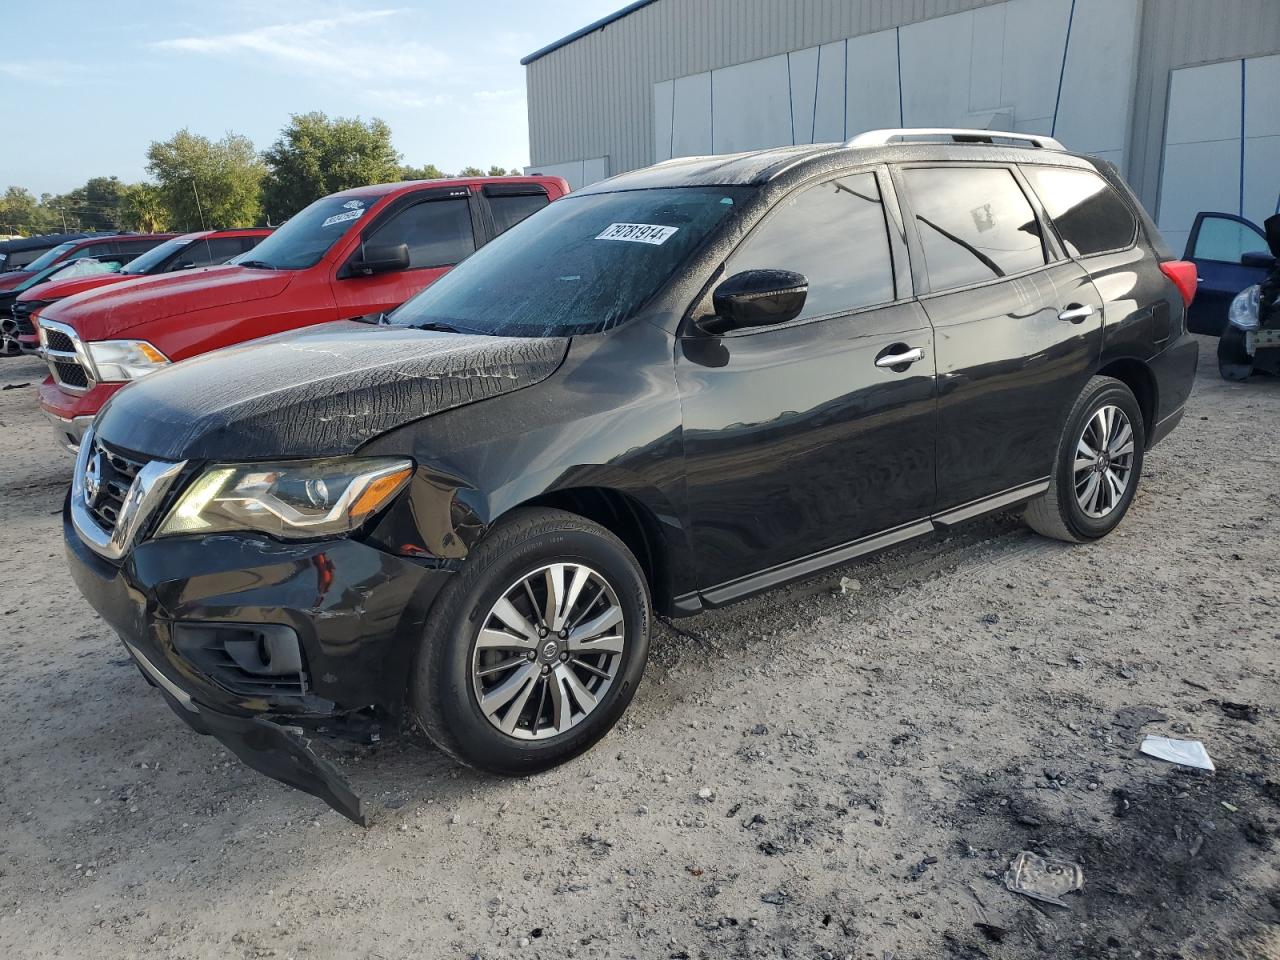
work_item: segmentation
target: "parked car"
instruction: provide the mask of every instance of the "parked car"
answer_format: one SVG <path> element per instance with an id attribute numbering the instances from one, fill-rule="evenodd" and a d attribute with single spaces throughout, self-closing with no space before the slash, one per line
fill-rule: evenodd
<path id="1" fill-rule="evenodd" d="M 376 319 L 437 279 L 463 258 L 514 223 L 569 191 L 564 179 L 556 177 L 513 177 L 422 181 L 364 187 L 326 196 L 294 216 L 251 252 L 232 259 L 231 265 L 149 278 L 67 298 L 40 311 L 39 336 L 52 374 L 39 387 L 40 403 L 61 438 L 72 448 L 109 396 L 125 384 L 174 362 L 247 340 L 321 322 L 366 316 Z"/>
<path id="2" fill-rule="evenodd" d="M 40 310 L 66 297 L 129 279 L 220 264 L 253 248 L 272 230 L 253 228 L 195 232 L 173 237 L 145 252 L 115 271 L 45 282 L 25 288 L 12 305 L 11 317 L 3 322 L 4 333 L 16 340 L 23 353 L 38 353 L 38 340 L 33 316 Z"/>
<path id="3" fill-rule="evenodd" d="M 64 242 L 92 236 L 92 234 L 81 232 L 10 238 L 0 242 L 0 277 L 6 272 L 21 269 L 48 250 Z"/>
<path id="4" fill-rule="evenodd" d="M 61 261 L 32 273 L 24 273 L 20 282 L 12 288 L 0 291 L 0 317 L 5 317 L 0 322 L 0 356 L 17 356 L 23 352 L 15 322 L 11 311 L 18 298 L 30 289 L 42 287 L 48 282 L 58 282 L 64 278 L 71 282 L 82 279 L 110 276 L 118 272 L 122 265 L 122 256 L 118 254 L 112 258 L 105 254 L 101 259 L 94 257 L 83 257 Z"/>
<path id="5" fill-rule="evenodd" d="M 1256 371 L 1280 376 L 1280 213 L 1266 220 L 1265 232 L 1270 251 L 1269 268 L 1260 283 L 1250 286 L 1236 296 L 1228 311 L 1228 322 L 1219 340 L 1218 347 L 1219 372 L 1226 380 L 1246 380 Z M 1252 254 L 1254 262 L 1265 262 L 1264 254 Z"/>
<path id="6" fill-rule="evenodd" d="M 1230 213 L 1202 212 L 1196 215 L 1183 258 L 1196 264 L 1200 281 L 1197 295 L 1189 313 L 1188 326 L 1191 332 L 1214 336 L 1221 336 L 1227 328 L 1228 309 L 1237 295 L 1248 287 L 1261 284 L 1275 263 L 1275 256 L 1271 254 L 1265 230 L 1248 219 Z"/>
<path id="7" fill-rule="evenodd" d="M 95 234 L 67 241 L 49 249 L 20 269 L 0 274 L 0 291 L 12 289 L 35 273 L 64 261 L 87 258 L 107 259 L 119 257 L 127 261 L 172 237 L 172 233 L 157 234 Z"/>
<path id="8" fill-rule="evenodd" d="M 385 737 L 419 723 L 441 750 L 469 765 L 503 774 L 529 774 L 569 759 L 598 741 L 622 714 L 642 677 L 652 615 L 691 615 L 989 512 L 1019 508 L 1038 532 L 1070 542 L 1098 540 L 1117 526 L 1133 501 L 1147 451 L 1180 422 L 1199 353 L 1183 322 L 1195 289 L 1194 267 L 1176 261 L 1112 164 L 1064 152 L 1055 141 L 1012 133 L 882 131 L 837 146 L 790 147 L 728 157 L 678 159 L 607 180 L 557 202 L 493 241 L 378 324 L 335 323 L 221 351 L 147 377 L 114 395 L 81 445 L 63 525 L 73 579 L 178 714 L 262 772 L 321 797 L 356 821 L 364 816 L 357 794 L 308 746 L 308 736 Z"/>

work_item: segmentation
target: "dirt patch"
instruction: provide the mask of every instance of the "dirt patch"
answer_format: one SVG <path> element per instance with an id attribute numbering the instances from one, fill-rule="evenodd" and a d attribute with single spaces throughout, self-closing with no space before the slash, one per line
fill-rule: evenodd
<path id="1" fill-rule="evenodd" d="M 381 958 L 448 956 L 493 958 L 850 957 L 858 958 L 1280 958 L 1280 562 L 1280 380 L 1225 384 L 1206 362 L 1183 425 L 1152 453 L 1131 516 L 1103 543 L 1077 548 L 1036 538 L 1013 516 L 997 516 L 655 633 L 647 677 L 620 727 L 575 763 L 527 780 L 500 780 L 461 769 L 415 741 L 335 753 L 376 814 L 370 830 L 357 829 L 313 799 L 260 777 L 175 719 L 78 595 L 63 568 L 59 510 L 72 464 L 35 408 L 33 386 L 0 392 L 0 484 L 8 510 L 0 534 L 1 618 L 7 653 L 0 677 L 0 957 Z M 1059 909 L 1008 893 L 1001 880 L 1010 861 L 1023 848 L 1081 863 L 1086 884 Z M 1195 774 L 1136 753 L 1144 733 L 1203 740 L 1219 769 Z M 10 359 L 0 381 L 36 383 L 39 364 Z"/>

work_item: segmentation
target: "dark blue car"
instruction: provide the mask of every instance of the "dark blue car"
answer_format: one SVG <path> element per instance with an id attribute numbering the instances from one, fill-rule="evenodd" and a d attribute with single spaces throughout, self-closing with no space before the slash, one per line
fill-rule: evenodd
<path id="1" fill-rule="evenodd" d="M 1240 216 L 1217 212 L 1202 212 L 1197 215 L 1189 236 L 1184 258 L 1197 264 L 1199 287 L 1188 315 L 1188 329 L 1194 333 L 1221 337 L 1227 322 L 1228 309 L 1235 296 L 1250 286 L 1261 284 L 1275 265 L 1276 259 L 1268 250 L 1268 240 L 1262 227 Z"/>

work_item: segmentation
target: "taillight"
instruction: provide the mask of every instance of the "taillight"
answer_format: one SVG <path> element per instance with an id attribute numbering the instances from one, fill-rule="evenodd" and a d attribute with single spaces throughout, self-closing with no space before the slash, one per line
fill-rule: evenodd
<path id="1" fill-rule="evenodd" d="M 1196 265 L 1192 262 L 1186 261 L 1168 261 L 1160 264 L 1160 269 L 1176 286 L 1186 306 L 1190 306 L 1196 294 L 1198 285 L 1198 273 Z"/>

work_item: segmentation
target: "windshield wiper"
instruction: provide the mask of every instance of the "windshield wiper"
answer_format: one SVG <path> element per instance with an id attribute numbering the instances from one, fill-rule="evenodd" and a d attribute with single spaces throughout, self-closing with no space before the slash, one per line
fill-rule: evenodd
<path id="1" fill-rule="evenodd" d="M 406 325 L 409 329 L 438 332 L 463 333 L 465 332 L 457 327 L 446 323 L 435 321 L 424 322 L 424 323 Z"/>
<path id="2" fill-rule="evenodd" d="M 248 260 L 237 261 L 237 265 L 252 268 L 271 270 L 276 270 L 276 266 L 261 260 L 252 259 Z"/>

